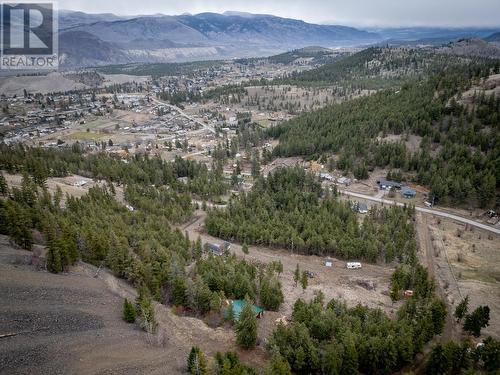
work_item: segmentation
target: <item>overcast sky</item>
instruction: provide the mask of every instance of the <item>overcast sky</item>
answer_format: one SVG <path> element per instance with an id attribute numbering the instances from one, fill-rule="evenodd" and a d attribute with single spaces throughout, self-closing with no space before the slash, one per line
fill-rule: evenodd
<path id="1" fill-rule="evenodd" d="M 59 9 L 79 10 L 92 13 L 100 13 L 107 12 L 123 15 L 152 14 L 159 13 L 173 15 L 185 13 L 215 12 L 220 13 L 228 10 L 270 14 L 303 20 L 316 23 L 332 23 L 357 26 L 500 26 L 500 0 L 58 0 Z"/>

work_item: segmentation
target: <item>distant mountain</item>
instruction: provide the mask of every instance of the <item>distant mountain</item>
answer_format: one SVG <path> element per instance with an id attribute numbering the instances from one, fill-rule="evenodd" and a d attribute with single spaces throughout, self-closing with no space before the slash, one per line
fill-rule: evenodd
<path id="1" fill-rule="evenodd" d="M 211 41 L 235 43 L 246 42 L 256 45 L 261 44 L 283 48 L 295 48 L 318 44 L 326 46 L 358 44 L 364 42 L 378 40 L 379 36 L 375 34 L 349 27 L 333 25 L 319 25 L 307 23 L 303 21 L 266 15 L 240 15 L 208 13 L 203 13 L 193 16 L 181 16 L 175 17 L 183 24 L 189 26 L 203 34 Z"/>
<path id="2" fill-rule="evenodd" d="M 122 19 L 126 19 L 126 17 L 121 17 L 110 13 L 96 14 L 90 14 L 78 11 L 59 10 L 58 15 L 59 29 L 64 29 L 81 25 L 90 24 L 101 21 L 114 21 Z"/>
<path id="3" fill-rule="evenodd" d="M 176 16 L 157 15 L 151 16 L 122 17 L 106 14 L 88 14 L 80 12 L 62 11 L 60 15 L 60 49 L 66 53 L 61 66 L 80 66 L 90 59 L 101 65 L 132 61 L 147 62 L 182 61 L 197 59 L 243 57 L 268 55 L 311 45 L 322 45 L 327 47 L 342 46 L 357 46 L 371 43 L 381 40 L 377 34 L 349 27 L 334 25 L 318 25 L 281 17 L 236 12 L 216 13 L 187 14 Z M 81 37 L 90 51 L 76 48 L 66 43 L 74 43 L 79 38 L 78 33 L 82 33 Z M 90 43 L 89 34 L 95 38 L 95 47 Z M 98 48 L 102 51 L 92 50 Z"/>
<path id="4" fill-rule="evenodd" d="M 447 42 L 467 38 L 483 38 L 499 30 L 496 28 L 457 28 L 435 27 L 400 27 L 398 28 L 370 28 L 366 30 L 379 34 L 382 39 L 401 42 L 406 41 L 429 41 L 438 40 L 443 42 Z"/>

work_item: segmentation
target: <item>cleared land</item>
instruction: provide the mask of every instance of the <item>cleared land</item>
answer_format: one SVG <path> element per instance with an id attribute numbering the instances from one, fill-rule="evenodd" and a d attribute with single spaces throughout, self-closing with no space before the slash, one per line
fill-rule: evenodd
<path id="1" fill-rule="evenodd" d="M 314 292 L 321 290 L 325 295 L 325 300 L 328 301 L 333 298 L 345 300 L 350 307 L 360 303 L 375 308 L 381 308 L 390 314 L 398 309 L 399 305 L 393 304 L 388 294 L 390 277 L 394 269 L 390 266 L 363 264 L 362 270 L 349 270 L 345 268 L 345 261 L 333 258 L 333 267 L 325 267 L 323 258 L 316 256 L 310 256 L 294 254 L 282 249 L 271 249 L 263 247 L 250 246 L 248 255 L 244 254 L 239 244 L 232 244 L 231 249 L 237 256 L 261 263 L 269 263 L 273 261 L 281 261 L 283 265 L 283 273 L 280 278 L 285 298 L 285 302 L 277 313 L 266 313 L 265 318 L 270 315 L 276 317 L 286 315 L 290 317 L 295 299 L 302 298 L 308 300 L 314 297 Z M 203 227 L 205 212 L 201 211 L 195 211 L 197 218 L 181 228 L 189 233 L 190 238 L 195 239 L 199 236 L 203 242 L 221 243 L 221 240 L 206 234 Z M 298 263 L 301 270 L 308 270 L 314 272 L 314 278 L 310 278 L 308 287 L 304 292 L 300 285 L 296 287 L 293 278 L 293 273 Z"/>
<path id="2" fill-rule="evenodd" d="M 478 306 L 487 304 L 491 310 L 490 325 L 482 331 L 484 335 L 491 335 L 496 338 L 500 337 L 500 282 L 500 236 L 448 220 L 433 220 L 430 225 L 431 236 L 435 260 L 437 277 L 445 289 L 448 301 L 454 306 L 465 296 L 469 294 L 470 302 L 470 311 Z"/>
<path id="3" fill-rule="evenodd" d="M 132 287 L 103 270 L 95 277 L 97 268 L 81 263 L 72 269 L 70 273 L 57 275 L 36 270 L 30 263 L 32 253 L 12 247 L 5 235 L 0 237 L 0 335 L 14 334 L 0 339 L 0 374 L 65 374 L 69 373 L 90 374 L 185 374 L 185 362 L 192 345 L 199 345 L 208 355 L 214 355 L 216 351 L 232 350 L 235 346 L 234 334 L 231 328 L 224 327 L 215 329 L 210 328 L 201 320 L 191 317 L 176 316 L 167 306 L 156 304 L 156 314 L 159 325 L 159 333 L 155 336 L 149 336 L 136 325 L 123 322 L 121 318 L 123 297 L 134 299 L 136 294 Z M 249 353 L 240 353 L 243 360 L 256 367 L 262 366 L 267 355 L 261 347 Z"/>
<path id="4" fill-rule="evenodd" d="M 45 94 L 64 91 L 88 89 L 92 87 L 64 76 L 62 73 L 54 72 L 46 75 L 32 76 L 22 76 L 0 77 L 0 92 L 8 96 L 17 95 L 22 96 L 25 88 L 30 93 L 40 93 Z M 142 76 L 134 76 L 122 74 L 116 75 L 103 75 L 104 80 L 101 85 L 102 87 L 130 82 L 145 83 L 150 77 Z"/>

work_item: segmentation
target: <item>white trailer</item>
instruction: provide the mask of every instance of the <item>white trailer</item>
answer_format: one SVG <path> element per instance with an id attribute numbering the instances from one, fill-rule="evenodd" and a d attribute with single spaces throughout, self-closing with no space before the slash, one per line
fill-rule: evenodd
<path id="1" fill-rule="evenodd" d="M 360 262 L 347 262 L 346 264 L 346 268 L 349 269 L 361 269 L 362 267 Z"/>

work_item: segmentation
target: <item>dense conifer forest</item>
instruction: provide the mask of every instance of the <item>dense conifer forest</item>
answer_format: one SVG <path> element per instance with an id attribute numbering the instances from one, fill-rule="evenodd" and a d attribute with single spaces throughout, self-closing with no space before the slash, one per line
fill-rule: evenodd
<path id="1" fill-rule="evenodd" d="M 500 149 L 499 145 L 500 123 L 500 98 L 479 93 L 473 97 L 472 105 L 459 104 L 461 93 L 491 73 L 499 71 L 499 60 L 479 60 L 456 66 L 450 71 L 444 68 L 422 81 L 409 81 L 397 88 L 384 90 L 372 95 L 329 106 L 300 116 L 270 129 L 268 135 L 279 140 L 279 145 L 272 150 L 275 157 L 299 155 L 309 159 L 331 160 L 330 165 L 346 172 L 353 172 L 356 178 L 367 178 L 367 171 L 377 167 L 387 167 L 400 170 L 405 179 L 429 186 L 435 199 L 451 203 L 474 202 L 482 207 L 494 204 L 500 181 Z M 418 150 L 412 152 L 405 142 L 413 135 L 421 138 Z M 399 135 L 399 141 L 385 141 L 387 135 Z M 317 74 L 311 71 L 307 74 Z"/>
<path id="2" fill-rule="evenodd" d="M 227 208 L 210 210 L 205 225 L 209 233 L 215 236 L 244 243 L 283 247 L 293 251 L 319 255 L 330 255 L 348 259 L 365 259 L 372 262 L 380 260 L 390 262 L 397 260 L 404 262 L 413 262 L 416 246 L 412 221 L 414 210 L 410 207 L 403 209 L 397 207 L 373 209 L 360 226 L 356 214 L 348 202 L 342 202 L 332 193 L 321 199 L 322 191 L 320 184 L 315 176 L 306 173 L 302 168 L 281 168 L 266 178 L 259 178 L 249 193 L 240 195 L 230 201 Z"/>

